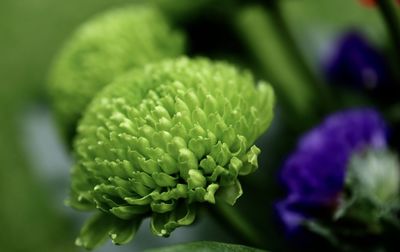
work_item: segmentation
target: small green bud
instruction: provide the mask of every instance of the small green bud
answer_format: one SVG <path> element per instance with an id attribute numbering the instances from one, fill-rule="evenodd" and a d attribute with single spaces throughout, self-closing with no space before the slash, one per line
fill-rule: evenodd
<path id="1" fill-rule="evenodd" d="M 190 171 L 189 169 L 188 176 L 189 177 L 187 180 L 189 189 L 194 189 L 198 187 L 205 187 L 206 185 L 206 179 L 203 175 L 201 171 L 193 169 L 191 169 Z"/>
<path id="2" fill-rule="evenodd" d="M 61 129 L 68 138 L 74 136 L 76 123 L 95 94 L 121 74 L 134 67 L 142 66 L 147 63 L 161 60 L 167 58 L 174 58 L 184 53 L 184 37 L 180 32 L 172 28 L 167 19 L 155 8 L 144 5 L 136 5 L 106 12 L 91 19 L 77 30 L 61 50 L 54 63 L 49 79 L 49 91 Z M 121 122 L 123 127 L 129 127 L 129 121 Z M 115 120 L 120 115 L 114 114 Z"/>
<path id="3" fill-rule="evenodd" d="M 348 173 L 346 179 L 346 184 L 360 197 L 368 199 L 378 206 L 381 207 L 392 206 L 394 203 L 399 201 L 398 197 L 400 190 L 400 164 L 397 156 L 387 150 L 379 150 L 375 151 L 369 150 L 369 151 L 358 153 L 352 157 L 348 169 Z"/>
<path id="4" fill-rule="evenodd" d="M 216 203 L 222 201 L 233 205 L 243 192 L 238 177 L 254 172 L 258 165 L 257 158 L 260 150 L 252 144 L 269 127 L 273 112 L 274 96 L 271 87 L 263 83 L 256 86 L 251 75 L 246 72 L 241 72 L 226 63 L 216 63 L 203 59 L 192 60 L 185 58 L 147 65 L 142 69 L 135 69 L 115 81 L 98 94 L 89 107 L 79 125 L 75 148 L 77 162 L 72 172 L 72 188 L 69 203 L 72 207 L 80 209 L 99 209 L 109 218 L 113 217 L 117 219 L 110 228 L 121 220 L 138 222 L 147 216 L 151 216 L 151 228 L 153 233 L 159 236 L 168 236 L 176 227 L 192 224 L 196 215 L 196 205 L 201 202 Z M 91 234 L 86 227 L 80 238 L 80 243 L 91 249 L 97 243 L 84 241 L 98 236 Z M 167 124 L 162 120 L 169 120 Z"/>

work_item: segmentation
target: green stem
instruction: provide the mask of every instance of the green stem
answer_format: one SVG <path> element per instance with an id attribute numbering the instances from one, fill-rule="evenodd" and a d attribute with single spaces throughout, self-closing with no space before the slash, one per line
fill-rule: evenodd
<path id="1" fill-rule="evenodd" d="M 255 229 L 249 221 L 234 207 L 222 202 L 215 204 L 211 210 L 211 212 L 215 218 L 231 231 L 237 239 L 248 245 L 261 248 L 265 248 L 265 241 L 264 243 L 265 238 L 263 238 L 259 231 Z"/>
<path id="2" fill-rule="evenodd" d="M 380 12 L 384 21 L 386 24 L 387 28 L 392 40 L 393 46 L 398 56 L 397 61 L 398 59 L 398 63 L 400 63 L 400 26 L 398 14 L 396 12 L 395 7 L 393 1 L 387 0 L 379 0 L 377 1 L 379 8 Z"/>
<path id="3" fill-rule="evenodd" d="M 316 106 L 316 98 L 321 96 L 324 92 L 318 87 L 318 82 L 314 77 L 307 65 L 296 45 L 290 33 L 277 5 L 272 5 L 271 9 L 260 6 L 251 6 L 240 9 L 236 19 L 236 28 L 240 36 L 259 63 L 261 71 L 266 79 L 271 81 L 282 102 L 290 112 L 290 116 L 292 116 L 299 122 L 312 123 L 316 119 L 320 106 Z"/>
<path id="4" fill-rule="evenodd" d="M 278 0 L 270 1 L 270 8 L 273 14 L 276 21 L 277 26 L 282 38 L 282 41 L 286 43 L 286 47 L 289 52 L 296 62 L 296 65 L 300 71 L 303 75 L 305 80 L 310 87 L 319 95 L 319 102 L 321 102 L 324 110 L 329 110 L 332 106 L 332 98 L 329 94 L 326 84 L 315 76 L 309 65 L 305 59 L 303 54 L 297 44 L 290 30 L 287 22 L 282 13 L 281 7 Z"/>
<path id="5" fill-rule="evenodd" d="M 270 12 L 274 19 L 276 23 L 277 30 L 280 34 L 282 41 L 285 45 L 286 49 L 288 50 L 295 61 L 296 65 L 301 71 L 305 79 L 309 81 L 310 85 L 314 85 L 315 88 L 318 88 L 318 81 L 315 77 L 312 71 L 309 67 L 308 64 L 304 58 L 303 55 L 296 42 L 282 13 L 281 8 L 277 1 L 271 1 L 269 5 Z"/>

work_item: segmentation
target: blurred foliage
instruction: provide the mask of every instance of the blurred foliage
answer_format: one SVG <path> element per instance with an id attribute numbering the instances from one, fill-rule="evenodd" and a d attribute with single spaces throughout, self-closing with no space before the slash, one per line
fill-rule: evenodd
<path id="1" fill-rule="evenodd" d="M 109 1 L 105 0 L 68 1 L 34 0 L 1 0 L 0 5 L 0 143 L 0 196 L 2 203 L 0 210 L 0 224 L 2 231 L 0 238 L 0 251 L 73 251 L 73 235 L 69 230 L 68 220 L 54 206 L 62 203 L 49 201 L 51 189 L 41 182 L 34 173 L 23 149 L 19 121 L 22 110 L 32 102 L 45 100 L 44 85 L 47 73 L 53 57 L 65 40 L 77 26 L 90 16 L 109 7 L 134 1 L 122 0 Z M 385 29 L 375 8 L 363 8 L 356 0 L 281 0 L 284 17 L 286 17 L 290 28 L 308 63 L 316 74 L 320 71 L 321 55 L 325 55 L 333 41 L 341 32 L 353 28 L 361 30 L 379 46 L 385 47 L 387 38 Z M 282 251 L 281 237 L 277 233 L 274 225 L 272 204 L 279 192 L 276 180 L 276 171 L 288 151 L 292 148 L 296 134 L 287 130 L 288 126 L 279 124 L 279 114 L 278 122 L 274 124 L 272 132 L 259 143 L 265 154 L 260 158 L 264 166 L 258 172 L 258 176 L 248 182 L 248 191 L 253 190 L 259 204 L 259 194 L 265 198 L 263 206 L 254 208 L 252 200 L 246 197 L 239 204 L 243 212 L 251 217 L 259 228 L 263 228 L 267 243 L 273 251 Z M 247 50 L 237 46 L 227 45 L 225 38 L 220 35 L 217 42 L 213 40 L 219 31 L 205 35 L 201 33 L 212 27 L 199 28 L 188 32 L 192 39 L 200 39 L 192 50 L 202 48 L 201 43 L 218 45 L 240 50 L 246 55 Z M 152 0 L 161 3 L 179 21 L 188 15 L 186 10 L 199 8 L 191 4 L 186 7 L 171 0 Z M 335 107 L 358 104 L 357 97 L 347 92 L 334 93 L 340 104 Z M 196 14 L 209 17 L 213 13 L 208 10 Z M 197 4 L 201 7 L 210 1 L 203 0 Z M 244 5 L 248 1 L 233 1 Z M 252 2 L 265 3 L 261 0 Z M 254 66 L 251 59 L 249 66 Z M 258 73 L 263 71 L 254 68 Z M 260 75 L 268 79 L 268 75 Z M 341 93 L 346 94 L 337 97 Z"/>
<path id="2" fill-rule="evenodd" d="M 51 189 L 42 184 L 34 174 L 22 148 L 23 139 L 19 139 L 21 127 L 17 124 L 24 106 L 45 94 L 43 88 L 48 69 L 53 56 L 62 43 L 72 30 L 88 16 L 113 5 L 123 3 L 128 1 L 111 1 L 102 0 L 78 1 L 59 1 L 41 0 L 33 1 L 21 0 L 15 1 L 8 0 L 0 2 L 0 75 L 2 79 L 0 86 L 0 158 L 1 162 L 0 171 L 0 196 L 2 203 L 0 210 L 0 225 L 3 231 L 0 237 L 0 251 L 74 251 L 73 238 L 68 225 L 62 214 L 57 212 L 54 205 L 63 203 L 49 201 Z"/>

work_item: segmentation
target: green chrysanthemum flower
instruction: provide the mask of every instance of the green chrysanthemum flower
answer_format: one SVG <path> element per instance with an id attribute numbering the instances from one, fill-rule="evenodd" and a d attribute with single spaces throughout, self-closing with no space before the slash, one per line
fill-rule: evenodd
<path id="1" fill-rule="evenodd" d="M 133 67 L 141 66 L 147 63 L 167 58 L 174 58 L 184 53 L 184 37 L 180 32 L 174 29 L 157 9 L 143 5 L 128 7 L 109 11 L 90 20 L 78 29 L 72 37 L 66 44 L 57 57 L 50 75 L 49 84 L 49 91 L 53 101 L 57 118 L 64 134 L 70 137 L 74 134 L 76 124 L 82 113 L 96 93 L 115 78 Z"/>
<path id="2" fill-rule="evenodd" d="M 230 65 L 223 63 L 213 63 L 204 59 L 190 60 L 185 58 L 174 60 L 168 60 L 158 64 L 147 65 L 144 69 L 137 69 L 121 77 L 102 91 L 92 102 L 79 126 L 75 147 L 77 162 L 72 171 L 72 190 L 69 203 L 72 207 L 83 210 L 100 209 L 99 213 L 86 223 L 77 241 L 78 245 L 91 248 L 110 236 L 114 243 L 122 244 L 130 240 L 144 217 L 151 216 L 151 229 L 157 236 L 167 236 L 177 227 L 191 224 L 195 219 L 197 203 L 202 202 L 214 203 L 224 201 L 233 205 L 242 192 L 238 177 L 252 173 L 257 167 L 257 157 L 260 151 L 253 143 L 268 127 L 273 115 L 274 94 L 270 86 L 260 82 L 256 88 L 251 74 L 244 72 L 240 72 Z"/>

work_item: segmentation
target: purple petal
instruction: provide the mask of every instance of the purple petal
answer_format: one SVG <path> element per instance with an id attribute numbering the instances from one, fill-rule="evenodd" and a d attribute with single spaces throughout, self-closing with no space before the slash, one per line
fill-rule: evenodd
<path id="1" fill-rule="evenodd" d="M 283 185 L 286 187 L 288 195 L 285 199 L 277 204 L 277 208 L 278 214 L 285 227 L 288 232 L 295 230 L 302 218 L 321 217 L 320 215 L 331 214 L 336 207 L 343 188 L 346 169 L 349 160 L 353 153 L 368 148 L 385 148 L 387 141 L 387 127 L 385 123 L 378 113 L 372 109 L 354 109 L 336 113 L 330 116 L 322 123 L 303 136 L 300 140 L 297 149 L 287 160 L 280 174 Z"/>
<path id="2" fill-rule="evenodd" d="M 335 84 L 339 84 L 366 89 L 373 89 L 385 87 L 392 84 L 393 81 L 389 69 L 389 67 L 382 54 L 375 48 L 360 34 L 356 32 L 349 32 L 339 39 L 336 49 L 326 65 L 326 74 L 329 81 Z"/>

